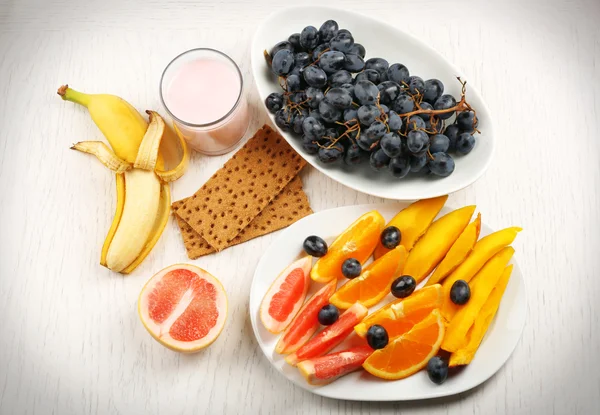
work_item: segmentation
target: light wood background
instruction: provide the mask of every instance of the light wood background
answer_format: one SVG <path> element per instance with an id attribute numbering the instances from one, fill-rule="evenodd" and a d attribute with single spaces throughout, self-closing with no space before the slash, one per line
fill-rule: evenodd
<path id="1" fill-rule="evenodd" d="M 173 56 L 191 47 L 208 46 L 228 52 L 241 66 L 248 85 L 253 118 L 252 132 L 267 120 L 251 82 L 249 46 L 255 27 L 272 11 L 286 6 L 287 1 L 119 0 L 0 0 L 0 414 L 309 414 L 324 413 L 365 414 L 399 413 L 438 414 L 597 414 L 600 397 L 600 161 L 600 4 L 597 0 L 481 1 L 351 1 L 327 2 L 367 13 L 414 33 L 464 69 L 471 83 L 479 88 L 497 120 L 498 140 L 496 158 L 485 176 L 470 187 L 451 196 L 449 205 L 476 203 L 491 227 L 521 225 L 526 229 L 514 243 L 528 288 L 528 319 L 521 342 L 507 364 L 485 384 L 460 396 L 424 402 L 392 403 L 343 402 L 321 398 L 295 387 L 272 370 L 253 338 L 247 311 L 250 282 L 258 259 L 275 235 L 270 235 L 193 262 L 221 278 L 231 300 L 226 328 L 217 342 L 203 353 L 187 356 L 171 352 L 152 340 L 140 323 L 136 311 L 136 299 L 144 282 L 155 272 L 172 263 L 188 261 L 175 222 L 171 222 L 151 255 L 131 276 L 123 277 L 98 266 L 100 248 L 114 211 L 114 178 L 95 159 L 67 150 L 73 142 L 102 137 L 83 109 L 61 101 L 54 91 L 64 82 L 86 92 L 107 92 L 122 96 L 141 109 L 159 108 L 158 84 L 161 71 Z M 302 173 L 313 210 L 381 201 L 343 187 L 309 167 Z M 174 199 L 190 195 L 230 156 L 210 158 L 195 155 L 187 175 L 172 186 Z"/>

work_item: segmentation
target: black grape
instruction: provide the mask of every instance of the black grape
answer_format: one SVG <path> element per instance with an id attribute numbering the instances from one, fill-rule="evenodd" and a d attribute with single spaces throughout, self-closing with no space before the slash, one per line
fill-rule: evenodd
<path id="1" fill-rule="evenodd" d="M 320 27 L 319 31 L 321 42 L 329 42 L 337 33 L 339 28 L 338 23 L 334 20 L 327 20 Z"/>
<path id="2" fill-rule="evenodd" d="M 275 55 L 272 60 L 272 69 L 275 74 L 281 76 L 288 74 L 292 70 L 295 61 L 293 52 L 287 49 L 283 49 L 278 51 Z"/>
<path id="3" fill-rule="evenodd" d="M 379 91 L 376 85 L 369 81 L 364 80 L 356 82 L 354 91 L 357 99 L 362 105 L 372 104 L 376 104 Z"/>
<path id="4" fill-rule="evenodd" d="M 318 30 L 313 26 L 306 26 L 300 34 L 300 45 L 307 50 L 311 50 L 315 48 L 320 42 L 320 36 Z"/>
<path id="5" fill-rule="evenodd" d="M 380 76 L 378 72 L 376 70 L 372 69 L 365 69 L 365 70 L 356 75 L 355 81 L 357 82 L 359 81 L 366 80 L 372 82 L 372 83 L 377 85 L 380 81 Z"/>

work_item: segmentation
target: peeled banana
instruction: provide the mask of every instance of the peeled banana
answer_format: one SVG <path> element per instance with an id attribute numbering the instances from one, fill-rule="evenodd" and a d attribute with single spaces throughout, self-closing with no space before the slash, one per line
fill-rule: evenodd
<path id="1" fill-rule="evenodd" d="M 117 200 L 117 208 L 102 249 L 100 263 L 113 271 L 128 274 L 138 266 L 152 249 L 162 234 L 168 220 L 170 211 L 170 189 L 168 183 L 177 179 L 184 174 L 188 164 L 189 154 L 185 141 L 179 135 L 179 141 L 183 155 L 182 159 L 176 167 L 168 171 L 164 171 L 164 161 L 159 150 L 161 139 L 165 136 L 173 137 L 160 115 L 153 111 L 147 111 L 150 120 L 149 124 L 137 110 L 120 97 L 106 94 L 85 94 L 74 90 L 66 85 L 59 88 L 58 93 L 63 99 L 85 106 L 96 124 L 109 142 L 112 150 L 101 141 L 86 141 L 75 144 L 72 149 L 95 155 L 102 163 L 116 174 Z"/>

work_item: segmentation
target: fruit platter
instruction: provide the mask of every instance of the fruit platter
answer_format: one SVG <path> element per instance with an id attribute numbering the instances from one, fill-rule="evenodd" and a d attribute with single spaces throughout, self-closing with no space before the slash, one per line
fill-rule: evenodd
<path id="1" fill-rule="evenodd" d="M 481 223 L 481 214 L 475 215 L 475 205 L 453 210 L 444 205 L 446 197 L 415 202 L 343 207 L 314 214 L 287 228 L 265 252 L 256 269 L 250 295 L 250 315 L 256 338 L 267 359 L 284 376 L 299 386 L 326 397 L 351 400 L 388 401 L 423 399 L 451 395 L 471 389 L 491 377 L 509 357 L 516 346 L 524 326 L 527 306 L 524 282 L 510 245 L 520 231 L 516 226 L 495 231 Z"/>
<path id="2" fill-rule="evenodd" d="M 311 7 L 287 9 L 272 15 L 257 29 L 252 46 L 252 66 L 259 93 L 274 123 L 293 148 L 313 166 L 336 181 L 362 192 L 390 199 L 411 200 L 440 196 L 466 187 L 482 175 L 491 161 L 494 147 L 494 129 L 488 109 L 474 86 L 470 84 L 461 71 L 430 47 L 400 30 L 373 19 L 347 11 Z"/>

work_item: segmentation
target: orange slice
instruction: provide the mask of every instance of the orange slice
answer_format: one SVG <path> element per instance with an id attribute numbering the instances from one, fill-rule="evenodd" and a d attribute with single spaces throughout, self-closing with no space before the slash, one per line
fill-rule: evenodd
<path id="1" fill-rule="evenodd" d="M 390 287 L 393 280 L 401 274 L 407 257 L 407 252 L 403 246 L 398 246 L 365 268 L 360 276 L 349 281 L 340 288 L 330 299 L 330 303 L 341 309 L 347 309 L 355 303 L 359 302 L 368 308 L 380 302 L 390 291 Z"/>
<path id="2" fill-rule="evenodd" d="M 365 370 L 377 377 L 390 380 L 403 379 L 417 372 L 426 366 L 429 360 L 438 353 L 444 334 L 444 322 L 439 312 L 436 308 L 422 321 L 413 327 L 409 332 L 390 341 L 386 347 L 375 351 L 363 364 Z"/>
<path id="3" fill-rule="evenodd" d="M 441 285 L 436 284 L 418 290 L 406 298 L 397 300 L 383 307 L 366 317 L 363 321 L 356 325 L 354 329 L 357 335 L 364 338 L 369 328 L 375 324 L 383 326 L 386 330 L 390 339 L 393 339 L 407 332 L 431 313 L 434 309 L 439 308 L 442 302 L 442 292 Z"/>
<path id="4" fill-rule="evenodd" d="M 417 241 L 427 230 L 447 200 L 448 195 L 435 198 L 419 200 L 410 205 L 398 213 L 385 227 L 394 226 L 400 230 L 401 234 L 401 239 L 400 244 L 406 248 L 409 253 Z M 382 245 L 380 240 L 373 255 L 376 259 L 390 251 Z"/>
<path id="5" fill-rule="evenodd" d="M 204 270 L 193 265 L 177 264 L 166 268 L 157 273 L 146 283 L 141 292 L 138 301 L 138 313 L 143 324 L 153 338 L 165 346 L 176 351 L 189 353 L 198 351 L 214 342 L 221 332 L 224 326 L 227 314 L 227 299 L 223 286 L 216 278 Z"/>
<path id="6" fill-rule="evenodd" d="M 263 299 L 260 308 L 260 319 L 266 329 L 273 334 L 281 333 L 287 327 L 298 312 L 303 303 L 310 284 L 310 280 L 309 276 L 312 260 L 311 256 L 306 256 L 289 265 L 286 269 L 282 271 L 272 284 Z"/>
<path id="7" fill-rule="evenodd" d="M 372 211 L 363 215 L 348 227 L 330 246 L 326 255 L 318 259 L 311 272 L 311 278 L 315 281 L 325 283 L 337 278 L 343 278 L 341 270 L 342 264 L 347 258 L 355 258 L 362 264 L 370 257 L 378 242 L 385 223 L 384 219 L 378 211 Z"/>

